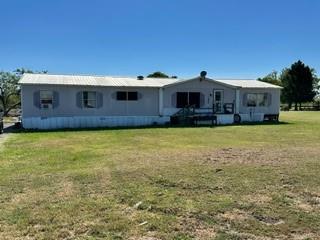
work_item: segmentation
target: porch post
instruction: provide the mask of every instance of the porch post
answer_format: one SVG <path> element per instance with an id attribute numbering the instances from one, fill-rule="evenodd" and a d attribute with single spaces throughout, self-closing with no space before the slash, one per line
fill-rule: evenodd
<path id="1" fill-rule="evenodd" d="M 236 91 L 235 107 L 235 114 L 239 114 L 240 102 L 240 89 L 237 88 Z"/>
<path id="2" fill-rule="evenodd" d="M 159 88 L 159 115 L 162 116 L 163 114 L 163 88 Z"/>

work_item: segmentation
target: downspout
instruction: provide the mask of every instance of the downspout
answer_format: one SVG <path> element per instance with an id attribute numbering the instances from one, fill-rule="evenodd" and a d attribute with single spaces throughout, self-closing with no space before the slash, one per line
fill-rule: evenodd
<path id="1" fill-rule="evenodd" d="M 24 118 L 24 108 L 23 103 L 24 105 L 23 101 L 24 103 L 23 96 L 24 96 L 23 93 L 23 87 L 20 83 L 20 101 L 21 113 L 20 120 L 22 125 L 22 122 Z"/>

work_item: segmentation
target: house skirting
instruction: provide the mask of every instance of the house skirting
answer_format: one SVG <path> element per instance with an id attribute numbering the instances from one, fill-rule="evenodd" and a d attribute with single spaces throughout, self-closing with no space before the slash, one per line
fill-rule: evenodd
<path id="1" fill-rule="evenodd" d="M 253 122 L 263 122 L 264 118 L 264 114 L 260 113 L 255 113 L 253 114 L 239 114 L 241 119 L 240 123 Z M 219 125 L 227 125 L 234 124 L 234 114 L 215 114 L 216 118 L 216 124 Z M 199 124 L 211 124 L 212 121 L 208 120 L 209 121 L 203 121 Z"/>
<path id="2" fill-rule="evenodd" d="M 32 117 L 22 118 L 22 124 L 25 129 L 56 129 L 79 128 L 84 128 L 107 127 L 119 127 L 140 126 L 144 126 L 158 124 L 160 125 L 170 121 L 170 117 L 150 116 L 78 116 L 76 117 Z"/>
<path id="3" fill-rule="evenodd" d="M 233 124 L 234 122 L 234 115 L 232 114 L 220 114 L 216 115 L 217 117 L 217 123 L 218 125 L 222 125 Z"/>
<path id="4" fill-rule="evenodd" d="M 107 127 L 124 127 L 145 126 L 159 124 L 157 125 L 162 125 L 170 122 L 170 116 L 79 116 L 75 117 L 32 117 L 22 118 L 22 124 L 25 129 L 56 129 L 79 128 L 84 128 Z M 241 118 L 241 122 L 262 122 L 264 118 L 264 114 L 260 113 L 256 113 L 252 114 L 239 114 Z M 234 114 L 217 114 L 217 124 L 221 125 L 234 124 Z"/>
<path id="5" fill-rule="evenodd" d="M 264 119 L 264 113 L 248 113 L 246 114 L 239 114 L 241 118 L 241 122 L 262 122 Z"/>

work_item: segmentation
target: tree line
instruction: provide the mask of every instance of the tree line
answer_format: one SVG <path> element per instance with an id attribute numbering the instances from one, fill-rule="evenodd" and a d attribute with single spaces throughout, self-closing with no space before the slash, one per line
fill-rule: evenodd
<path id="1" fill-rule="evenodd" d="M 295 110 L 301 109 L 301 104 L 303 103 L 316 101 L 316 97 L 319 97 L 319 80 L 314 69 L 309 67 L 300 60 L 292 64 L 289 68 L 283 69 L 280 74 L 276 71 L 274 71 L 266 76 L 262 78 L 258 78 L 258 80 L 269 83 L 281 86 L 283 88 L 281 92 L 281 102 L 288 104 L 289 109 L 291 109 L 293 105 Z"/>

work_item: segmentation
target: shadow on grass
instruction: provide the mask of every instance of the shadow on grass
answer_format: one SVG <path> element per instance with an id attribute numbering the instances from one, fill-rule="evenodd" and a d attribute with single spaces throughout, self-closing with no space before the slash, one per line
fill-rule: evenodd
<path id="1" fill-rule="evenodd" d="M 64 132 L 95 131 L 118 130 L 125 130 L 148 129 L 166 129 L 189 128 L 216 128 L 236 126 L 273 126 L 278 126 L 282 125 L 295 124 L 287 122 L 281 121 L 279 122 L 246 122 L 239 124 L 212 125 L 211 124 L 195 125 L 181 125 L 183 124 L 177 125 L 168 124 L 162 125 L 149 125 L 143 126 L 111 127 L 103 127 L 81 128 L 72 128 L 50 129 L 25 129 L 14 126 L 5 129 L 5 132 L 16 133 L 35 133 L 60 132 Z"/>

